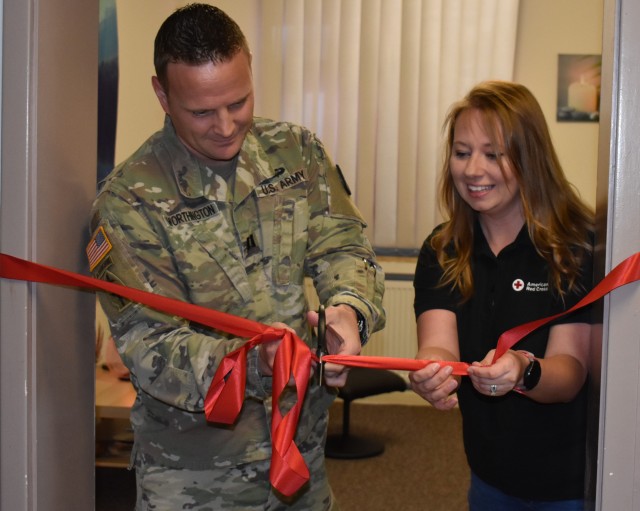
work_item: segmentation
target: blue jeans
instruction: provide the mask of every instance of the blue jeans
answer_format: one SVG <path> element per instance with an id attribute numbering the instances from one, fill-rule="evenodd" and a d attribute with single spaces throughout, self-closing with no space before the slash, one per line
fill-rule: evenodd
<path id="1" fill-rule="evenodd" d="M 468 495 L 469 511 L 585 511 L 584 500 L 535 501 L 517 498 L 508 495 L 482 481 L 482 480 L 473 473 L 471 475 L 471 483 Z"/>

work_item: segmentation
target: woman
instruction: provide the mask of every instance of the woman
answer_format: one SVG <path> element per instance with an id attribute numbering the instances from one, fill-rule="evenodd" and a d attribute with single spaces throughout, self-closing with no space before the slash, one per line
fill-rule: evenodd
<path id="1" fill-rule="evenodd" d="M 492 364 L 494 348 L 501 333 L 517 325 L 564 311 L 574 305 L 591 288 L 593 215 L 568 182 L 558 161 L 540 105 L 528 89 L 516 83 L 493 81 L 479 84 L 451 109 L 445 122 L 447 141 L 439 197 L 447 221 L 436 228 L 422 246 L 414 279 L 418 340 L 418 360 L 460 360 L 471 363 L 468 378 L 455 378 L 448 367 L 435 362 L 409 375 L 413 390 L 438 409 L 448 410 L 459 404 L 463 419 L 464 445 L 471 471 L 470 511 L 583 509 L 585 453 L 586 385 L 590 330 L 588 310 L 581 309 L 532 333 Z"/>

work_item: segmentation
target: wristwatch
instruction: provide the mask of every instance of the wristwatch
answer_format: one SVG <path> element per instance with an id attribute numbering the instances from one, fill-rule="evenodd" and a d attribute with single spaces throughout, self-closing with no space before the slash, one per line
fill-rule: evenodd
<path id="1" fill-rule="evenodd" d="M 366 319 L 360 311 L 354 307 L 352 307 L 356 313 L 358 330 L 360 338 L 361 346 L 363 346 L 368 342 L 367 327 Z"/>
<path id="2" fill-rule="evenodd" d="M 529 363 L 524 372 L 523 377 L 523 382 L 522 389 L 527 391 L 531 390 L 536 387 L 541 377 L 541 366 L 539 361 L 535 358 L 533 354 L 523 351 L 519 351 L 529 359 Z"/>

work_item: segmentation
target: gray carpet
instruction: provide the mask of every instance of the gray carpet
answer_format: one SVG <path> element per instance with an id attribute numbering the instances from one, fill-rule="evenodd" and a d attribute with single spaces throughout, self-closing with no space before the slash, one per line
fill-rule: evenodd
<path id="1" fill-rule="evenodd" d="M 327 459 L 327 468 L 332 487 L 342 511 L 386 511 L 390 509 L 432 511 L 467 511 L 466 494 L 469 482 L 469 472 L 462 444 L 460 412 L 456 410 L 444 412 L 425 406 L 383 405 L 360 404 L 356 402 L 351 405 L 351 435 L 363 435 L 384 441 L 385 450 L 381 456 L 357 460 Z M 329 433 L 341 432 L 342 416 L 342 403 L 339 399 L 331 409 Z"/>

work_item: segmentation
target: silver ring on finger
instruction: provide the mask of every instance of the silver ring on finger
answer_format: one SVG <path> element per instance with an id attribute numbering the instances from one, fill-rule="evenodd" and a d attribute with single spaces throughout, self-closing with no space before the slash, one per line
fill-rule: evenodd
<path id="1" fill-rule="evenodd" d="M 490 394 L 491 396 L 495 396 L 497 391 L 497 386 L 496 384 L 492 384 L 489 386 Z"/>

